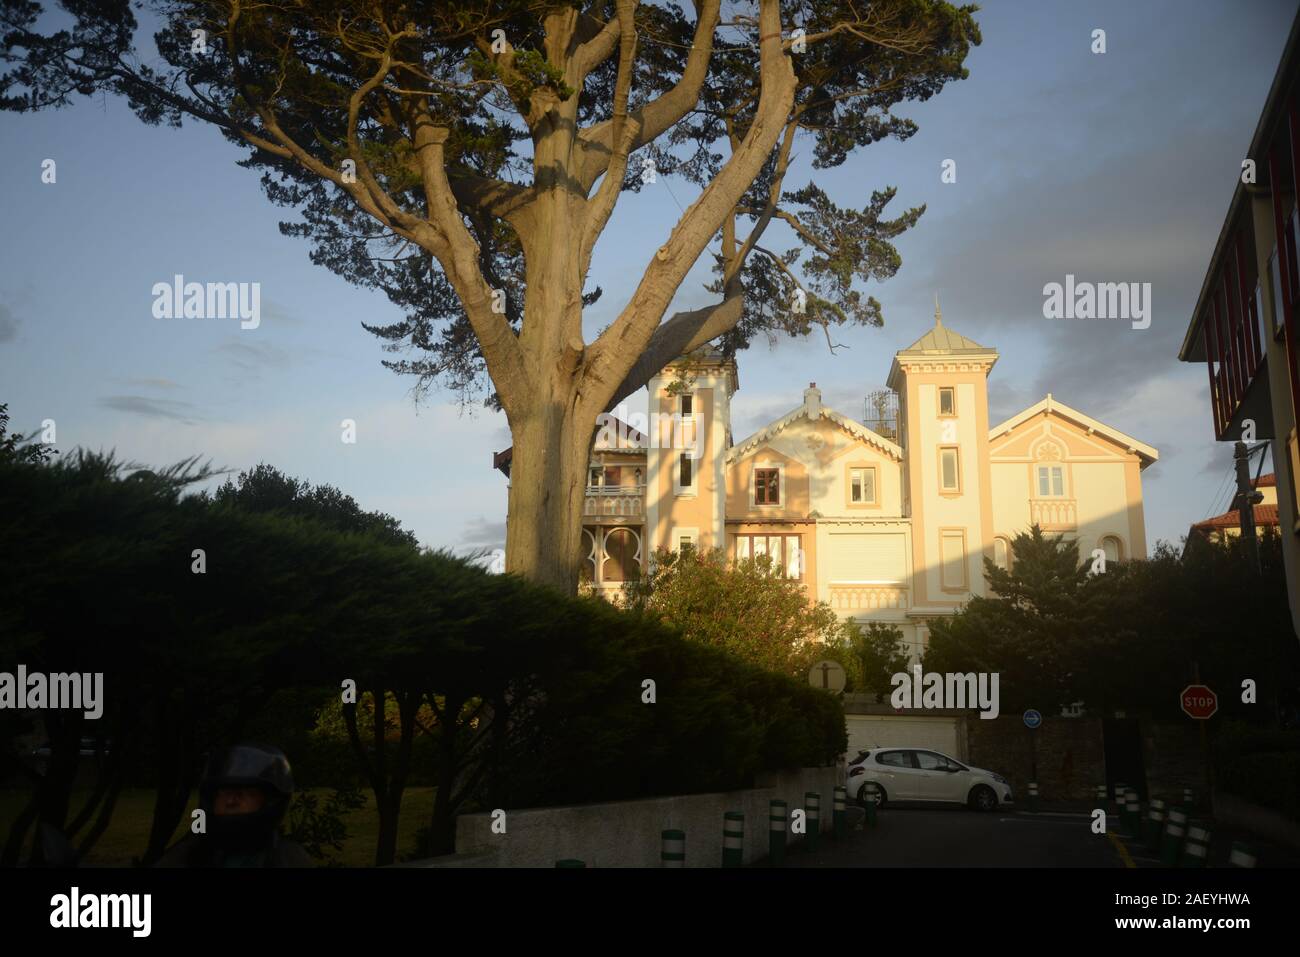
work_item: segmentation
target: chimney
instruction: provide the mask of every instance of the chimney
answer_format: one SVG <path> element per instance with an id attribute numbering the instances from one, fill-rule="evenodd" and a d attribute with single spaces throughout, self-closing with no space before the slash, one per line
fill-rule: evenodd
<path id="1" fill-rule="evenodd" d="M 804 404 L 807 411 L 810 416 L 815 417 L 820 416 L 821 408 L 821 392 L 817 387 L 815 382 L 810 382 L 809 387 L 804 390 Z"/>

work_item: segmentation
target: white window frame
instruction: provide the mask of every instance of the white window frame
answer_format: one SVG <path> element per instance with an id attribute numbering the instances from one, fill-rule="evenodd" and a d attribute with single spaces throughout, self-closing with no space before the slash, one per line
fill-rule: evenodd
<path id="1" fill-rule="evenodd" d="M 1064 465 L 1037 465 L 1035 476 L 1035 485 L 1036 497 L 1040 499 L 1061 499 L 1068 498 Z M 1061 489 L 1059 493 L 1053 491 L 1054 486 L 1053 477 L 1053 470 L 1059 472 L 1061 480 Z M 1043 477 L 1046 473 L 1048 480 L 1048 491 L 1043 493 Z"/>
<path id="2" fill-rule="evenodd" d="M 699 548 L 699 531 L 698 527 L 684 527 L 674 526 L 671 530 L 671 550 L 675 552 L 680 552 L 681 539 L 686 538 L 691 542 L 692 548 L 698 552 Z"/>
<path id="3" fill-rule="evenodd" d="M 849 477 L 849 505 L 879 505 L 879 469 L 873 465 L 867 466 L 852 466 L 848 467 Z M 872 496 L 863 498 L 855 501 L 853 497 L 853 486 L 855 473 L 868 473 L 872 473 Z"/>
<path id="4" fill-rule="evenodd" d="M 1011 542 L 1007 537 L 999 535 L 994 537 L 993 561 L 996 566 L 1005 571 L 1010 572 L 1012 568 L 1012 553 Z M 1000 544 L 1003 548 L 1003 561 L 999 564 L 997 551 Z"/>
<path id="5" fill-rule="evenodd" d="M 764 555 L 772 555 L 766 548 L 767 540 L 773 538 L 782 540 L 782 559 L 780 565 L 772 565 L 772 573 L 778 577 L 801 582 L 805 580 L 805 549 L 803 543 L 803 533 L 793 532 L 744 532 L 736 533 L 732 548 L 732 556 L 735 561 L 753 560 L 758 553 L 753 550 L 753 539 L 760 539 L 764 540 Z M 740 544 L 743 539 L 750 546 L 743 555 Z M 789 542 L 793 542 L 793 556 L 789 546 Z M 790 574 L 792 563 L 796 574 Z"/>

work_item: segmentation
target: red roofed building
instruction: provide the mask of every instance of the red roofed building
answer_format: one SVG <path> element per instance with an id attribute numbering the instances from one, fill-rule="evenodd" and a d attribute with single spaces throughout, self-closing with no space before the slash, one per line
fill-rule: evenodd
<path id="1" fill-rule="evenodd" d="M 1263 496 L 1262 501 L 1255 505 L 1254 512 L 1256 526 L 1262 534 L 1264 529 L 1271 528 L 1275 533 L 1279 527 L 1279 517 L 1275 473 L 1262 476 L 1254 482 L 1254 488 Z M 1241 532 L 1240 525 L 1240 513 L 1238 509 L 1233 509 L 1227 512 L 1192 525 L 1189 536 L 1200 535 L 1212 541 L 1221 541 L 1239 536 Z"/>

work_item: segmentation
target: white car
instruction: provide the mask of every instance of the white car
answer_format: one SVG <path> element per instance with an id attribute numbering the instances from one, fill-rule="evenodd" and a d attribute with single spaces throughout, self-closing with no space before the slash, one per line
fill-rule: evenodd
<path id="1" fill-rule="evenodd" d="M 849 795 L 863 805 L 867 799 L 866 783 L 876 784 L 876 805 L 882 808 L 887 801 L 904 801 L 962 803 L 974 809 L 987 811 L 1014 803 L 1012 789 L 1005 778 L 991 771 L 973 767 L 935 750 L 903 747 L 863 750 L 847 766 L 847 786 Z"/>

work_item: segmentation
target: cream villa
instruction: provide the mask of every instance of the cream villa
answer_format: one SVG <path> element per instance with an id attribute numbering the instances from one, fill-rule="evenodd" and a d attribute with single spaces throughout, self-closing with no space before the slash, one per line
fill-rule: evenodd
<path id="1" fill-rule="evenodd" d="M 873 394 L 869 424 L 824 406 L 815 383 L 803 391 L 803 403 L 749 437 L 733 442 L 729 402 L 739 386 L 735 362 L 712 355 L 694 356 L 650 380 L 650 435 L 628 428 L 597 430 L 585 502 L 582 577 L 599 591 L 614 596 L 658 548 L 721 547 L 737 559 L 770 555 L 776 573 L 801 580 L 811 596 L 829 602 L 841 615 L 899 625 L 916 655 L 924 651 L 928 620 L 951 612 L 984 589 L 983 557 L 1005 566 L 1012 561 L 1010 541 L 1033 524 L 1078 541 L 1082 557 L 1100 548 L 1111 561 L 1146 555 L 1141 472 L 1158 458 L 1156 450 L 1048 396 L 1002 423 L 989 424 L 986 380 L 999 354 L 945 327 L 937 307 L 934 328 L 894 356 L 885 391 Z"/>

